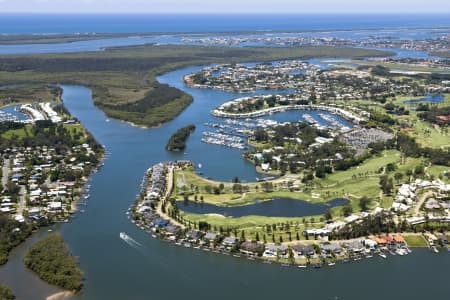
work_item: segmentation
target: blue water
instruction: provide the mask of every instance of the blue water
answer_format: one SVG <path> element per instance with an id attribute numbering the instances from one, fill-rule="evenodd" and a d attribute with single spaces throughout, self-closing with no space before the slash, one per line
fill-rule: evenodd
<path id="1" fill-rule="evenodd" d="M 274 15 L 193 15 L 135 14 L 131 15 L 105 14 L 96 15 L 92 14 L 87 15 L 73 14 L 1 14 L 0 19 L 0 29 L 1 33 L 16 34 L 49 33 L 57 33 L 128 32 L 186 32 L 211 31 L 280 30 L 300 30 L 374 28 L 413 27 L 450 26 L 450 18 L 448 14 L 433 14 L 427 15 L 413 14 L 409 15 L 387 14 L 352 14 L 348 15 L 318 14 Z"/>
<path id="2" fill-rule="evenodd" d="M 10 114 L 15 116 L 20 120 L 25 120 L 29 119 L 29 117 L 20 111 L 19 112 L 20 105 L 12 105 L 14 106 L 10 106 L 2 108 L 1 111 L 3 111 Z"/>
<path id="3" fill-rule="evenodd" d="M 321 203 L 311 203 L 306 201 L 284 198 L 278 198 L 268 201 L 262 201 L 247 205 L 239 206 L 232 206 L 226 207 L 214 205 L 206 203 L 198 203 L 190 201 L 186 203 L 183 201 L 178 202 L 178 207 L 182 210 L 190 213 L 201 214 L 220 214 L 229 217 L 239 217 L 251 215 L 274 217 L 299 217 L 323 214 L 330 208 L 343 205 L 349 202 L 347 199 L 339 198 L 330 201 L 325 204 Z"/>
<path id="4" fill-rule="evenodd" d="M 188 68 L 163 75 L 158 80 L 183 89 L 194 96 L 195 102 L 177 118 L 156 129 L 142 129 L 117 120 L 106 121 L 106 116 L 93 105 L 90 89 L 65 85 L 63 96 L 65 105 L 111 153 L 102 169 L 92 177 L 91 197 L 85 213 L 81 213 L 71 222 L 62 226 L 62 233 L 72 252 L 77 256 L 87 279 L 83 293 L 74 298 L 81 299 L 206 299 L 253 298 L 257 299 L 296 298 L 315 299 L 380 299 L 380 292 L 369 292 L 383 288 L 385 299 L 447 299 L 449 294 L 448 275 L 450 257 L 447 252 L 435 255 L 425 250 L 415 250 L 412 255 L 405 257 L 389 257 L 388 261 L 380 258 L 342 265 L 337 268 L 305 271 L 294 268 L 281 268 L 174 246 L 152 238 L 128 221 L 125 213 L 139 189 L 139 182 L 148 166 L 159 161 L 184 158 L 203 163 L 204 175 L 227 181 L 237 175 L 243 179 L 253 180 L 258 175 L 252 165 L 242 158 L 239 150 L 207 145 L 199 141 L 203 122 L 218 121 L 209 115 L 209 110 L 225 101 L 240 95 L 208 90 L 197 90 L 186 88 L 181 81 L 182 75 L 197 68 Z M 158 31 L 231 30 L 345 28 L 449 25 L 450 17 L 441 15 L 425 16 L 291 16 L 263 17 L 187 16 L 156 17 L 144 16 L 84 16 L 2 15 L 0 19 L 0 31 L 5 33 L 86 32 L 129 32 Z M 8 264 L 0 268 L 0 281 L 9 285 L 20 299 L 43 299 L 54 291 L 24 270 L 22 258 L 27 245 L 22 245 L 11 256 Z M 178 128 L 193 122 L 201 124 L 189 139 L 186 153 L 168 153 L 164 148 L 168 136 Z M 131 247 L 118 237 L 123 230 L 143 246 Z M 36 46 L 27 46 L 31 52 Z"/>
<path id="5" fill-rule="evenodd" d="M 437 95 L 429 94 L 425 96 L 425 97 L 417 99 L 406 100 L 405 99 L 404 104 L 413 104 L 425 102 L 432 103 L 441 103 L 444 99 L 444 95 Z"/>
<path id="6" fill-rule="evenodd" d="M 218 32 L 261 31 L 257 34 L 246 34 L 245 37 L 265 36 L 270 37 L 273 31 L 305 31 L 294 33 L 285 32 L 282 36 L 297 37 L 331 37 L 355 40 L 366 39 L 371 36 L 388 36 L 400 39 L 406 39 L 410 40 L 440 37 L 449 33 L 450 21 L 450 15 L 329 15 L 216 15 L 212 16 L 204 15 L 80 15 L 70 14 L 66 15 L 44 14 L 0 14 L 0 34 L 45 34 L 68 33 L 130 33 L 130 37 L 112 38 L 55 44 L 11 45 L 0 45 L 0 54 L 64 53 L 86 51 L 100 51 L 106 48 L 111 47 L 151 44 L 186 44 L 182 40 L 182 35 L 173 34 L 179 32 L 188 33 L 192 36 L 199 36 L 198 32 Z M 394 49 L 399 57 L 405 57 L 428 58 L 428 53 L 421 51 L 412 51 L 400 49 Z M 249 42 L 238 46 L 262 46 L 265 44 Z M 139 33 L 163 33 L 167 34 L 151 35 L 135 37 Z M 200 36 L 230 36 L 226 34 L 211 33 Z M 237 38 L 245 35 L 236 35 Z M 337 29 L 348 29 L 341 31 Z"/>

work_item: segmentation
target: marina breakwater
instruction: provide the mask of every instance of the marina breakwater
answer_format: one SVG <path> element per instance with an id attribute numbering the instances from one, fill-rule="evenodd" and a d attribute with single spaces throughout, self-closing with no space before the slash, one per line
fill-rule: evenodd
<path id="1" fill-rule="evenodd" d="M 317 105 L 312 104 L 306 105 L 287 105 L 267 108 L 260 110 L 252 112 L 244 113 L 232 113 L 225 111 L 229 106 L 238 104 L 239 102 L 250 99 L 246 97 L 231 101 L 223 104 L 211 111 L 211 114 L 216 117 L 225 118 L 233 118 L 237 119 L 250 118 L 260 117 L 276 113 L 292 110 L 312 110 L 325 111 L 339 116 L 346 120 L 351 122 L 357 125 L 362 123 L 366 121 L 370 114 L 357 108 L 350 108 L 359 114 L 350 112 L 341 108 L 333 106 Z"/>

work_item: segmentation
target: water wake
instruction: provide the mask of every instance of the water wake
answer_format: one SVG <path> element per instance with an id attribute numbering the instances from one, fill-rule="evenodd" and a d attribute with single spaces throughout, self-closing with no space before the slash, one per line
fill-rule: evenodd
<path id="1" fill-rule="evenodd" d="M 120 238 L 124 241 L 129 245 L 135 248 L 141 248 L 142 246 L 142 244 L 141 244 L 126 234 L 127 233 L 121 232 L 120 234 Z"/>

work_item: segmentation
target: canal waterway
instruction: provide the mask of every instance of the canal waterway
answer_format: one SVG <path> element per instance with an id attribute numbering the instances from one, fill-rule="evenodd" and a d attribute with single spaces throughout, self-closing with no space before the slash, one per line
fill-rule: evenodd
<path id="1" fill-rule="evenodd" d="M 336 266 L 335 269 L 305 270 L 261 264 L 231 257 L 178 247 L 153 238 L 130 222 L 125 214 L 139 190 L 139 183 L 147 167 L 163 160 L 190 159 L 203 165 L 202 170 L 204 176 L 230 181 L 235 175 L 244 180 L 254 180 L 258 175 L 253 166 L 242 158 L 240 150 L 200 143 L 202 127 L 205 122 L 218 121 L 208 113 L 212 108 L 239 95 L 219 91 L 188 89 L 182 82 L 182 76 L 199 68 L 193 67 L 168 73 L 160 77 L 160 81 L 182 89 L 194 96 L 194 102 L 180 116 L 158 128 L 145 129 L 115 120 L 110 120 L 93 105 L 91 92 L 88 88 L 77 86 L 63 86 L 63 100 L 70 113 L 81 121 L 106 149 L 108 154 L 104 167 L 91 177 L 91 196 L 84 213 L 78 213 L 72 221 L 62 226 L 60 231 L 79 262 L 87 280 L 83 292 L 73 299 L 176 299 L 185 298 L 208 299 L 213 295 L 215 299 L 245 298 L 270 299 L 281 297 L 304 297 L 308 299 L 362 299 L 379 299 L 380 286 L 392 299 L 399 297 L 405 299 L 446 298 L 450 290 L 446 277 L 450 264 L 449 253 L 433 254 L 426 250 L 416 250 L 407 257 L 389 257 L 386 261 L 379 258 Z M 19 299 L 42 299 L 58 290 L 43 283 L 22 267 L 21 260 L 26 246 L 21 246 L 11 254 L 10 261 L 0 269 L 0 281 L 8 283 Z M 185 153 L 168 153 L 164 148 L 168 138 L 176 129 L 191 123 L 199 126 L 189 139 Z M 125 232 L 138 243 L 129 244 L 119 238 L 119 232 Z"/>

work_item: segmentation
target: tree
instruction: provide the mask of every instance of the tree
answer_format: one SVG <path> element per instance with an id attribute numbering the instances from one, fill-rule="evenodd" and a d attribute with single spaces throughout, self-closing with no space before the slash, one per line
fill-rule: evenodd
<path id="1" fill-rule="evenodd" d="M 344 205 L 342 210 L 343 212 L 344 217 L 346 217 L 352 214 L 353 213 L 353 209 L 351 205 L 349 204 L 345 205 Z"/>
<path id="2" fill-rule="evenodd" d="M 238 183 L 234 183 L 232 187 L 233 193 L 242 193 L 242 185 Z"/>
<path id="3" fill-rule="evenodd" d="M 399 172 L 395 173 L 394 177 L 397 182 L 397 184 L 399 184 L 401 179 L 403 178 L 403 174 Z"/>
<path id="4" fill-rule="evenodd" d="M 9 288 L 5 286 L 0 284 L 0 299 L 5 300 L 11 300 L 15 299 L 15 297 Z"/>
<path id="5" fill-rule="evenodd" d="M 391 172 L 396 170 L 397 167 L 396 166 L 394 163 L 389 163 L 388 165 L 387 163 L 386 170 L 387 172 Z"/>
<path id="6" fill-rule="evenodd" d="M 368 206 L 370 203 L 370 199 L 368 197 L 364 196 L 359 200 L 359 205 L 362 211 L 364 211 L 368 210 Z"/>
<path id="7" fill-rule="evenodd" d="M 417 175 L 423 175 L 424 173 L 424 166 L 422 165 L 417 165 L 414 170 L 414 174 Z"/>
<path id="8" fill-rule="evenodd" d="M 333 219 L 333 217 L 331 213 L 331 210 L 329 209 L 328 208 L 324 215 L 325 219 L 328 221 Z"/>
<path id="9" fill-rule="evenodd" d="M 39 241 L 30 247 L 25 254 L 23 261 L 26 267 L 37 273 L 40 278 L 51 284 L 53 284 L 68 290 L 76 291 L 80 291 L 83 286 L 83 275 L 74 258 L 70 253 L 68 247 L 64 242 L 62 238 L 59 234 L 52 234 Z"/>
<path id="10" fill-rule="evenodd" d="M 260 142 L 263 141 L 267 141 L 268 139 L 268 135 L 266 131 L 263 128 L 259 127 L 255 130 L 254 134 L 255 140 Z"/>
<path id="11" fill-rule="evenodd" d="M 213 189 L 214 194 L 219 195 L 221 191 L 222 190 L 218 187 L 216 185 Z"/>
<path id="12" fill-rule="evenodd" d="M 388 177 L 387 175 L 381 175 L 380 178 L 379 183 L 382 190 L 384 194 L 388 195 L 391 194 L 393 187 L 393 179 Z"/>

